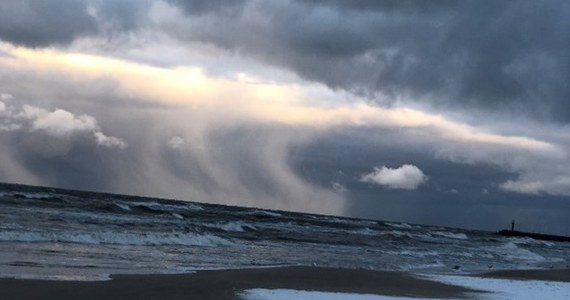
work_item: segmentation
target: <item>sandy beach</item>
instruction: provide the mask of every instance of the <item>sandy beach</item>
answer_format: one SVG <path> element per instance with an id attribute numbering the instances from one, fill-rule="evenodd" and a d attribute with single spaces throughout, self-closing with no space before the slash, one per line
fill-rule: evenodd
<path id="1" fill-rule="evenodd" d="M 11 300 L 44 299 L 48 300 L 105 299 L 109 300 L 118 299 L 199 299 L 208 300 L 241 299 L 239 295 L 242 291 L 255 288 L 276 289 L 285 289 L 350 293 L 431 298 L 463 298 L 468 289 L 416 278 L 409 274 L 398 272 L 387 272 L 308 267 L 284 267 L 279 268 L 236 270 L 202 271 L 193 274 L 173 275 L 113 275 L 112 280 L 88 282 L 0 279 L 0 299 Z"/>
<path id="2" fill-rule="evenodd" d="M 42 299 L 50 300 L 101 299 L 113 300 L 118 299 L 196 299 L 209 300 L 242 299 L 241 295 L 243 291 L 254 289 L 277 289 L 357 294 L 366 294 L 399 297 L 449 299 L 469 299 L 478 294 L 485 295 L 483 291 L 444 283 L 433 280 L 428 276 L 416 276 L 411 273 L 311 267 L 279 267 L 278 268 L 202 271 L 189 274 L 155 275 L 112 275 L 109 281 L 60 281 L 13 279 L 0 279 L 0 299 L 13 300 Z M 570 282 L 570 269 L 560 269 L 558 270 L 513 270 L 497 271 L 474 276 L 466 276 L 463 278 L 494 279 L 531 280 L 558 282 Z"/>

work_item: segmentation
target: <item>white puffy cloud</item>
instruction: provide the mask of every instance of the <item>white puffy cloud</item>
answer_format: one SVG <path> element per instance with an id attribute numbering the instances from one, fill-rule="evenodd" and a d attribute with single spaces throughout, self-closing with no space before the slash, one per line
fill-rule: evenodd
<path id="1" fill-rule="evenodd" d="M 387 188 L 394 189 L 401 189 L 412 190 L 416 189 L 427 180 L 427 176 L 417 167 L 406 163 L 399 168 L 390 168 L 383 166 L 381 168 L 375 167 L 373 172 L 363 175 L 360 181 L 381 185 Z"/>
<path id="2" fill-rule="evenodd" d="M 522 179 L 515 181 L 510 180 L 504 183 L 500 186 L 504 191 L 535 195 L 543 193 L 543 194 L 547 194 L 561 196 L 565 196 L 570 195 L 570 176 L 564 176 L 553 177 L 555 178 L 533 179 Z"/>
<path id="3" fill-rule="evenodd" d="M 526 182 L 516 181 L 509 180 L 501 185 L 500 188 L 506 191 L 527 194 L 538 194 L 541 189 L 543 188 L 543 184 L 541 182 L 535 181 L 530 181 Z"/>
<path id="4" fill-rule="evenodd" d="M 11 115 L 11 107 L 7 106 L 4 102 L 0 101 L 0 132 L 3 131 L 13 131 L 18 129 L 21 128 L 20 124 L 15 123 Z M 0 99 L 4 98 L 6 97 L 2 97 L 7 94 L 0 94 Z"/>
<path id="5" fill-rule="evenodd" d="M 96 131 L 93 133 L 97 143 L 99 145 L 111 148 L 115 148 L 124 149 L 127 147 L 127 143 L 121 139 L 115 137 L 109 136 L 104 135 L 102 132 Z"/>
<path id="6" fill-rule="evenodd" d="M 92 135 L 97 145 L 110 148 L 116 148 L 123 149 L 127 147 L 127 143 L 123 140 L 119 138 L 105 135 L 100 129 L 95 118 L 84 114 L 77 116 L 70 112 L 62 109 L 56 109 L 53 111 L 49 111 L 42 108 L 30 105 L 23 105 L 19 111 L 12 107 L 8 107 L 5 103 L 0 102 L 0 131 L 13 131 L 26 128 L 31 132 L 43 132 L 54 138 L 67 139 L 76 134 L 81 134 Z"/>
<path id="7" fill-rule="evenodd" d="M 69 112 L 61 109 L 57 109 L 52 112 L 50 112 L 41 108 L 27 105 L 23 105 L 23 117 L 28 119 L 32 122 L 31 127 L 31 131 L 44 131 L 53 136 L 60 137 L 66 137 L 76 132 L 85 131 L 96 131 L 98 128 L 96 120 L 92 116 L 84 115 L 76 116 Z"/>
<path id="8" fill-rule="evenodd" d="M 0 100 L 6 101 L 4 100 L 9 100 L 13 99 L 13 95 L 6 93 L 0 93 Z"/>
<path id="9" fill-rule="evenodd" d="M 185 146 L 186 142 L 185 141 L 182 137 L 178 136 L 173 136 L 168 142 L 168 146 L 173 149 L 179 149 Z"/>

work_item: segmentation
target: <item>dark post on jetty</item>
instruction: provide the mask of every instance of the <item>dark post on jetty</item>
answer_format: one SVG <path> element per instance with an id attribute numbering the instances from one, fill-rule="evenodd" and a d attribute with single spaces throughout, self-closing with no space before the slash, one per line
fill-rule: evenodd
<path id="1" fill-rule="evenodd" d="M 515 231 L 515 220 L 511 220 L 511 230 L 502 230 L 495 233 L 498 235 L 510 237 L 527 237 L 532 238 L 538 240 L 554 241 L 565 242 L 570 242 L 570 237 L 566 236 L 562 236 L 545 234 L 525 232 L 519 231 Z"/>

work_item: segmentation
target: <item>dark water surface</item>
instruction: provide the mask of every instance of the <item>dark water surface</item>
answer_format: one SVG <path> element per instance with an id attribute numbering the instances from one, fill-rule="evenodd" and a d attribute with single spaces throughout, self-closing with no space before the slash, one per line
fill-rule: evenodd
<path id="1" fill-rule="evenodd" d="M 466 272 L 505 268 L 543 268 L 570 265 L 570 243 L 547 242 L 530 239 L 500 237 L 488 232 L 355 219 L 178 201 L 5 184 L 0 184 L 0 277 L 31 278 L 73 280 L 99 280 L 115 273 L 179 273 L 202 269 L 258 267 L 289 265 L 312 265 L 383 270 L 412 270 L 422 272 Z M 460 271 L 452 270 L 459 265 Z"/>

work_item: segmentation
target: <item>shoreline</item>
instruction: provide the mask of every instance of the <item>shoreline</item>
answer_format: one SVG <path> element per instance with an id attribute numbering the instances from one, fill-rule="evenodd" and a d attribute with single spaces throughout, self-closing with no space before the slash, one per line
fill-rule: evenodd
<path id="1" fill-rule="evenodd" d="M 202 271 L 186 274 L 158 275 L 111 275 L 110 281 L 64 281 L 17 279 L 0 279 L 0 298 L 8 300 L 15 299 L 19 300 L 38 299 L 54 300 L 91 299 L 106 299 L 110 300 L 121 299 L 180 299 L 225 300 L 241 299 L 240 294 L 249 289 L 284 289 L 340 293 L 367 294 L 390 296 L 433 298 L 443 299 L 448 298 L 458 299 L 467 298 L 467 293 L 477 292 L 463 287 L 450 285 L 418 277 L 411 273 L 312 267 L 280 267 L 272 268 Z"/>
<path id="2" fill-rule="evenodd" d="M 224 300 L 243 299 L 241 296 L 245 290 L 260 289 L 272 290 L 277 289 L 356 294 L 365 294 L 396 297 L 451 299 L 468 299 L 479 294 L 484 295 L 486 291 L 442 282 L 421 274 L 405 272 L 294 266 L 265 268 L 218 270 L 203 270 L 185 274 L 112 275 L 108 281 L 66 281 L 0 278 L 0 298 L 10 300 L 44 299 L 49 300 L 94 299 L 107 299 L 111 300 L 126 299 L 179 299 Z M 558 269 L 554 270 L 502 270 L 478 274 L 449 275 L 458 277 L 484 279 L 504 279 L 520 281 L 536 280 L 545 281 L 570 282 L 570 269 Z"/>

